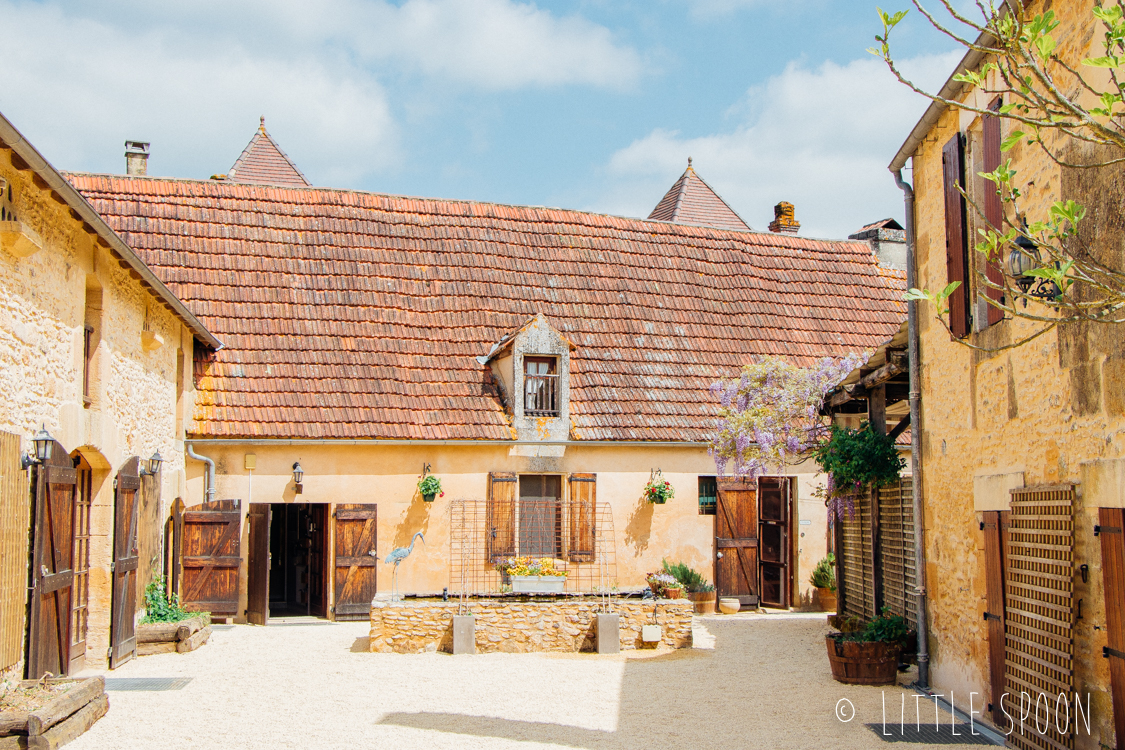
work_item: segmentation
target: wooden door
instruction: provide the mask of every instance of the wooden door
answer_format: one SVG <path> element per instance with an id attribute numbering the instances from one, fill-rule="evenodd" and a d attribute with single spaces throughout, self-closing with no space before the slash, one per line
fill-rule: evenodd
<path id="1" fill-rule="evenodd" d="M 119 471 L 115 483 L 115 511 L 112 574 L 110 646 L 109 666 L 112 670 L 136 656 L 135 618 L 138 580 L 138 535 L 139 493 L 141 482 L 139 474 L 139 459 L 134 457 L 125 462 Z"/>
<path id="2" fill-rule="evenodd" d="M 268 624 L 269 608 L 270 546 L 271 506 L 267 503 L 251 503 L 247 514 L 249 545 L 248 555 L 247 620 L 250 624 L 263 625 Z"/>
<path id="3" fill-rule="evenodd" d="M 32 582 L 27 669 L 27 678 L 38 679 L 48 672 L 60 677 L 69 673 L 71 606 L 73 579 L 73 525 L 77 472 L 63 447 L 55 441 L 50 461 L 37 467 L 32 564 Z"/>
<path id="4" fill-rule="evenodd" d="M 790 512 L 789 483 L 785 477 L 761 477 L 759 481 L 758 503 L 759 509 L 759 575 L 761 604 L 784 609 L 789 606 L 790 566 L 790 542 L 789 535 Z"/>
<path id="5" fill-rule="evenodd" d="M 718 597 L 738 598 L 743 605 L 757 605 L 759 601 L 758 560 L 758 519 L 757 488 L 755 481 L 737 478 L 720 478 L 717 482 L 718 493 L 715 520 L 715 583 Z"/>
<path id="6" fill-rule="evenodd" d="M 182 548 L 180 559 L 182 574 L 182 606 L 189 611 L 205 611 L 228 618 L 237 614 L 239 590 L 241 501 L 236 499 L 206 502 L 186 509 L 182 515 Z"/>
<path id="7" fill-rule="evenodd" d="M 990 704 L 993 721 L 1000 727 L 1005 727 L 1007 722 L 1002 709 L 1001 699 L 1005 690 L 1005 623 L 1004 562 L 1006 551 L 1005 542 L 1008 512 L 990 511 L 984 513 L 982 528 L 984 532 L 986 585 L 986 611 L 984 617 L 987 623 L 990 675 L 991 700 Z"/>
<path id="8" fill-rule="evenodd" d="M 1111 683 L 1111 689 L 1117 750 L 1125 750 L 1125 531 L 1125 511 L 1118 508 L 1100 508 L 1099 513 L 1099 524 L 1098 535 L 1101 540 L 1103 585 L 1106 602 L 1106 626 L 1107 644 L 1102 653 L 1108 658 Z"/>
<path id="9" fill-rule="evenodd" d="M 335 531 L 334 556 L 334 612 L 336 620 L 359 619 L 369 619 L 371 610 L 371 602 L 376 593 L 377 533 L 377 506 L 373 504 L 342 504 L 337 506 L 334 516 Z"/>

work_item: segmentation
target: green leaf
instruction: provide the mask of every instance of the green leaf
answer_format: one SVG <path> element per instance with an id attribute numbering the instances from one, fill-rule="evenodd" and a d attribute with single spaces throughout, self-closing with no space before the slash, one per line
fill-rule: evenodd
<path id="1" fill-rule="evenodd" d="M 1017 130 L 1010 134 L 1001 144 L 1001 151 L 1006 152 L 1012 149 L 1026 134 L 1023 130 Z"/>
<path id="2" fill-rule="evenodd" d="M 1104 56 L 1102 57 L 1082 59 L 1082 65 L 1091 67 L 1114 68 L 1122 67 L 1122 59 L 1115 56 Z"/>

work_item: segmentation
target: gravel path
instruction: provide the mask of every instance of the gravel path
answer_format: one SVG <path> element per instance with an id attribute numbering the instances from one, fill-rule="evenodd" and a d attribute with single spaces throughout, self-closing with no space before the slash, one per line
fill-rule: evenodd
<path id="1" fill-rule="evenodd" d="M 267 628 L 240 626 L 215 632 L 210 644 L 193 653 L 156 655 L 133 660 L 109 677 L 193 677 L 183 690 L 157 692 L 112 692 L 110 713 L 70 746 L 74 750 L 98 748 L 502 748 L 599 748 L 653 750 L 664 748 L 870 748 L 884 745 L 864 724 L 881 721 L 884 690 L 888 717 L 898 724 L 901 695 L 906 695 L 907 722 L 914 723 L 914 694 L 902 688 L 844 686 L 831 680 L 822 637 L 828 631 L 823 615 L 740 615 L 701 618 L 697 649 L 615 656 L 490 654 L 473 656 L 372 654 L 365 651 L 367 623 L 272 624 Z M 834 716 L 838 700 L 847 698 L 858 716 L 846 724 Z M 922 722 L 934 723 L 934 705 L 922 700 Z M 943 732 L 948 732 L 949 716 L 942 713 Z"/>

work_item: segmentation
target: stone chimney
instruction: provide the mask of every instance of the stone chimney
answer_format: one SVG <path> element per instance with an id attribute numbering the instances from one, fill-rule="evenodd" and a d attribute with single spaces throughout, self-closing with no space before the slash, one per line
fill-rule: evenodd
<path id="1" fill-rule="evenodd" d="M 150 143 L 129 140 L 125 142 L 126 172 L 127 175 L 143 176 L 147 174 L 147 163 L 149 156 L 149 151 Z"/>
<path id="2" fill-rule="evenodd" d="M 774 221 L 769 224 L 769 231 L 776 233 L 797 234 L 801 224 L 795 220 L 795 210 L 793 204 L 783 201 L 777 204 L 774 209 L 775 217 Z"/>

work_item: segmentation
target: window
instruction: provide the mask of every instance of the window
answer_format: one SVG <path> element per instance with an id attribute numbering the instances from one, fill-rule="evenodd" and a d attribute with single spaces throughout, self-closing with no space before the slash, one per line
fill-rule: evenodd
<path id="1" fill-rule="evenodd" d="M 520 475 L 519 480 L 518 537 L 518 548 L 520 556 L 562 558 L 561 475 Z"/>
<path id="2" fill-rule="evenodd" d="M 524 357 L 525 376 L 525 399 L 524 410 L 526 416 L 544 416 L 555 417 L 559 416 L 558 403 L 558 377 L 555 357 Z"/>
<path id="3" fill-rule="evenodd" d="M 700 476 L 698 479 L 698 511 L 700 515 L 715 515 L 717 506 L 717 478 L 713 476 Z"/>
<path id="4" fill-rule="evenodd" d="M 84 403 L 88 406 L 91 402 L 91 389 L 90 376 L 92 367 L 93 341 L 94 328 L 87 324 L 84 328 L 83 380 L 83 395 Z"/>

